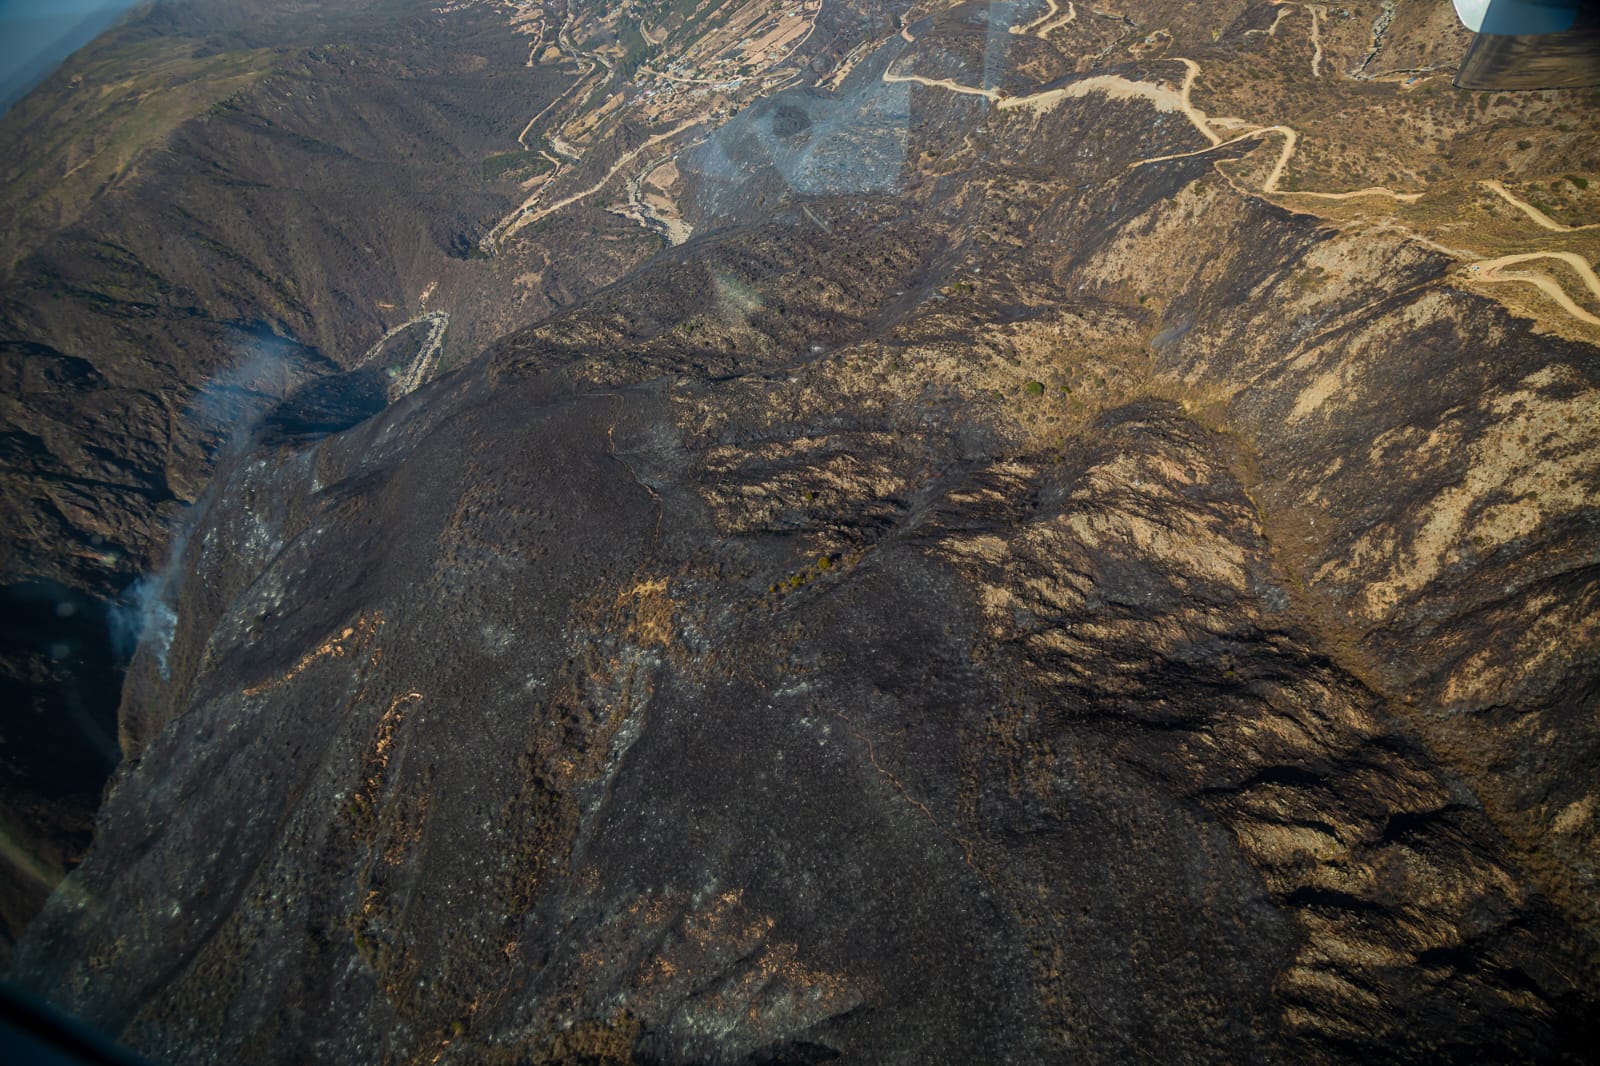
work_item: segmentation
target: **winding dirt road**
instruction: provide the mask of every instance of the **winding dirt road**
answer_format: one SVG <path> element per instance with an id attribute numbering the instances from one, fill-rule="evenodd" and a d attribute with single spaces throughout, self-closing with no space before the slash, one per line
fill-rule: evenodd
<path id="1" fill-rule="evenodd" d="M 440 311 L 421 316 L 413 322 L 428 321 L 430 332 L 409 367 L 396 379 L 396 397 L 415 391 L 430 379 L 442 352 L 442 341 L 451 316 L 447 312 Z"/>
<path id="2" fill-rule="evenodd" d="M 1190 100 L 1192 86 L 1200 68 L 1193 60 L 1179 59 L 1186 66 L 1186 76 L 1178 90 L 1158 83 L 1132 80 L 1120 75 L 1096 75 L 1078 80 L 1064 86 L 1027 95 L 1011 96 L 999 90 L 964 85 L 948 79 L 935 79 L 913 74 L 898 74 L 886 69 L 881 80 L 887 84 L 910 83 L 986 98 L 1002 111 L 1024 109 L 1043 114 L 1064 101 L 1098 93 L 1116 99 L 1140 98 L 1148 101 L 1159 110 L 1181 112 L 1216 148 L 1223 140 L 1211 127 L 1205 114 L 1194 108 Z"/>
<path id="3" fill-rule="evenodd" d="M 1243 36 L 1249 36 L 1259 34 L 1275 38 L 1280 23 L 1290 13 L 1282 4 L 1279 8 L 1271 25 L 1265 29 L 1254 29 L 1245 31 Z"/>
<path id="4" fill-rule="evenodd" d="M 1027 109 L 1043 113 L 1065 100 L 1099 92 L 1114 98 L 1141 97 L 1160 110 L 1180 112 L 1211 143 L 1207 148 L 1149 158 L 1132 163 L 1129 169 L 1169 160 L 1195 156 L 1274 133 L 1283 136 L 1284 146 L 1259 191 L 1264 194 L 1338 201 L 1371 196 L 1385 197 L 1404 204 L 1419 201 L 1423 193 L 1400 193 L 1379 185 L 1345 192 L 1287 191 L 1279 185 L 1297 148 L 1299 135 L 1291 126 L 1279 125 L 1251 128 L 1227 141 L 1214 130 L 1215 125 L 1237 126 L 1246 124 L 1236 118 L 1212 118 L 1192 104 L 1192 88 L 1200 72 L 1199 64 L 1188 58 L 1178 58 L 1187 71 L 1178 91 L 1156 83 L 1135 81 L 1116 75 L 1097 75 L 1060 88 L 1022 96 L 1009 96 L 997 90 L 968 86 L 950 80 L 884 71 L 884 83 L 911 83 L 989 99 L 998 110 Z M 1505 273 L 1505 267 L 1541 259 L 1556 259 L 1570 266 L 1600 300 L 1600 280 L 1588 262 L 1573 252 L 1532 252 L 1503 256 L 1469 265 L 1474 280 L 1489 283 L 1518 282 L 1535 286 L 1575 320 L 1600 326 L 1600 318 L 1578 305 L 1556 281 L 1544 275 L 1521 272 Z M 1546 230 L 1563 233 L 1600 228 L 1600 223 L 1571 228 L 1556 222 L 1542 212 L 1514 196 L 1499 181 L 1483 181 L 1484 185 Z M 1321 77 L 1321 19 L 1326 13 L 1324 5 L 1295 4 L 1305 8 L 1312 17 L 1313 76 Z M 1281 11 L 1267 33 L 1274 35 L 1285 12 Z M 916 41 L 907 29 L 901 32 L 907 41 Z M 1042 25 L 1037 18 L 1022 30 Z M 1050 18 L 1058 8 L 1052 0 Z"/>
<path id="5" fill-rule="evenodd" d="M 480 248 L 491 255 L 496 253 L 500 242 L 524 227 L 602 191 L 620 171 L 646 150 L 704 122 L 704 118 L 695 118 L 654 136 L 619 158 L 597 183 L 536 210 L 537 205 L 569 167 L 566 162 L 559 162 L 556 168 L 524 202 L 499 221 L 480 242 Z M 535 126 L 588 82 L 590 76 L 603 64 L 608 73 L 615 69 L 614 63 L 603 54 L 581 52 L 570 38 L 571 0 L 567 0 L 564 18 L 556 34 L 556 45 L 583 67 L 577 81 L 530 120 L 518 135 L 518 144 L 527 148 L 526 138 Z M 630 186 L 630 211 L 622 212 L 648 228 L 660 230 L 674 244 L 687 238 L 689 230 L 682 220 L 659 217 L 639 194 L 639 185 L 656 163 L 647 168 Z M 558 130 L 551 130 L 545 138 L 557 153 L 572 164 L 581 164 L 583 155 L 561 137 Z M 771 66 L 779 66 L 795 54 L 814 33 L 822 10 L 819 2 L 804 33 L 792 47 Z M 657 76 L 676 81 L 697 81 L 661 72 L 651 71 Z"/>
<path id="6" fill-rule="evenodd" d="M 688 120 L 669 130 L 655 135 L 619 158 L 605 174 L 593 185 L 570 195 L 537 211 L 530 210 L 539 197 L 538 193 L 515 212 L 500 223 L 486 240 L 498 241 L 512 235 L 522 228 L 602 191 L 620 171 L 646 150 L 691 128 L 703 124 L 704 119 L 696 118 Z"/>
<path id="7" fill-rule="evenodd" d="M 1095 75 L 1052 89 L 1014 97 L 1000 90 L 962 84 L 951 79 L 896 72 L 892 63 L 881 76 L 883 84 L 911 84 L 986 99 L 999 111 L 1026 110 L 1042 114 L 1069 100 L 1097 93 L 1115 99 L 1143 98 L 1158 110 L 1181 113 L 1209 143 L 1207 148 L 1143 159 L 1131 164 L 1130 168 L 1199 155 L 1277 133 L 1284 144 L 1259 190 L 1259 194 L 1337 201 L 1366 197 L 1385 197 L 1400 203 L 1415 203 L 1423 193 L 1402 193 L 1378 185 L 1340 193 L 1281 189 L 1281 183 L 1300 142 L 1297 131 L 1286 125 L 1256 126 L 1232 117 L 1212 118 L 1192 104 L 1192 90 L 1202 68 L 1195 60 L 1178 57 L 1186 71 L 1179 87 L 1107 74 Z M 1600 319 L 1577 304 L 1558 283 L 1545 275 L 1504 271 L 1515 264 L 1541 259 L 1557 259 L 1571 267 L 1587 287 L 1600 299 L 1600 283 L 1589 263 L 1572 252 L 1530 252 L 1484 260 L 1468 266 L 1474 279 L 1485 283 L 1518 282 L 1534 285 L 1571 317 L 1598 326 Z M 695 118 L 653 137 L 621 157 L 595 184 L 536 210 L 536 206 L 565 167 L 560 168 L 532 196 L 498 224 L 483 243 L 492 253 L 496 242 L 537 221 L 602 191 L 625 166 L 651 147 L 704 122 Z M 1320 79 L 1323 59 L 1321 33 L 1326 5 L 1284 1 L 1271 26 L 1263 32 L 1274 37 L 1289 7 L 1303 7 L 1311 19 L 1312 75 Z M 1499 181 L 1483 181 L 1483 185 L 1545 230 L 1564 233 L 1599 228 L 1600 224 L 1566 227 L 1511 193 Z M 1068 1 L 1064 14 L 1058 0 L 1048 0 L 1048 11 L 1024 25 L 1010 27 L 1010 33 L 1045 38 L 1048 32 L 1077 18 L 1076 5 Z M 557 34 L 557 44 L 579 61 L 590 64 L 575 85 L 533 119 L 518 137 L 521 144 L 531 129 L 596 69 L 595 58 L 581 55 L 566 38 L 571 7 Z M 630 183 L 630 207 L 638 211 L 640 224 L 650 225 L 639 187 L 658 160 Z M 549 141 L 558 152 L 576 161 L 578 153 L 552 134 Z M 1217 131 L 1217 126 L 1246 130 L 1227 139 Z M 908 44 L 917 41 L 907 25 L 901 27 L 900 35 Z"/>
<path id="8" fill-rule="evenodd" d="M 1293 0 L 1271 0 L 1279 10 L 1270 28 L 1265 32 L 1267 36 L 1275 36 L 1279 24 L 1292 8 L 1297 7 L 1304 9 L 1311 17 L 1311 25 L 1309 35 L 1313 51 L 1311 67 L 1313 77 L 1320 78 L 1323 53 L 1321 38 L 1321 24 L 1327 13 L 1326 5 L 1300 2 Z"/>
<path id="9" fill-rule="evenodd" d="M 1545 229 L 1553 232 L 1568 233 L 1596 229 L 1600 229 L 1600 223 L 1573 227 L 1558 223 L 1530 204 L 1516 197 L 1498 180 L 1485 180 L 1478 183 L 1493 192 L 1531 219 L 1534 223 Z"/>
<path id="10" fill-rule="evenodd" d="M 573 58 L 583 69 L 572 86 L 544 108 L 530 120 L 519 134 L 517 139 L 520 146 L 527 148 L 525 137 L 539 121 L 576 91 L 597 68 L 597 64 L 589 57 L 577 51 L 566 38 L 571 19 L 571 4 L 568 0 L 563 21 L 556 34 L 556 46 Z"/>
<path id="11" fill-rule="evenodd" d="M 386 331 L 356 362 L 353 368 L 364 368 L 379 355 L 387 342 L 400 333 L 425 322 L 429 325 L 429 334 L 405 370 L 396 376 L 391 386 L 391 399 L 397 399 L 426 383 L 431 376 L 442 351 L 442 341 L 451 316 L 445 311 L 434 311 L 419 315 Z"/>
<path id="12" fill-rule="evenodd" d="M 1538 259 L 1555 259 L 1572 267 L 1586 287 L 1600 300 L 1600 279 L 1586 260 L 1572 252 L 1536 252 L 1509 255 L 1472 264 L 1467 270 L 1478 281 L 1490 283 L 1505 282 L 1519 282 L 1532 285 L 1549 297 L 1571 316 L 1581 321 L 1600 327 L 1600 318 L 1576 304 L 1560 285 L 1545 275 L 1520 272 L 1506 274 L 1503 268 Z"/>
<path id="13" fill-rule="evenodd" d="M 958 94 L 979 96 L 998 102 L 1002 97 L 999 91 L 962 85 L 948 79 L 931 79 L 918 75 L 906 75 L 892 74 L 886 71 L 881 78 L 885 84 L 913 83 L 931 87 L 942 88 Z"/>
<path id="14" fill-rule="evenodd" d="M 1011 25 L 1009 32 L 1015 35 L 1032 35 L 1044 39 L 1051 30 L 1071 22 L 1077 17 L 1075 3 L 1068 2 L 1066 15 L 1061 15 L 1057 0 L 1048 0 L 1048 9 L 1045 14 L 1021 26 Z"/>

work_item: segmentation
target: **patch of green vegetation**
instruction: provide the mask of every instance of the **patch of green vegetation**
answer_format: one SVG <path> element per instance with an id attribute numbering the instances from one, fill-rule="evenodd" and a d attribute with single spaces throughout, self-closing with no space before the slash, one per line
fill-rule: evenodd
<path id="1" fill-rule="evenodd" d="M 1042 382 L 1035 380 L 1031 380 L 1025 384 L 1024 389 L 1025 394 L 1030 397 L 1042 397 L 1046 388 Z"/>
<path id="2" fill-rule="evenodd" d="M 769 592 L 777 597 L 796 591 L 817 580 L 849 561 L 836 553 L 819 555 L 813 562 L 769 586 Z"/>
<path id="3" fill-rule="evenodd" d="M 546 172 L 552 168 L 550 160 L 538 150 L 520 150 L 492 155 L 483 160 L 481 167 L 482 178 L 487 181 L 506 179 L 523 180 Z"/>
<path id="4" fill-rule="evenodd" d="M 701 37 L 727 22 L 733 11 L 723 9 L 730 6 L 727 0 L 671 0 L 669 19 L 677 22 L 662 45 L 676 53 L 681 53 Z"/>
<path id="5" fill-rule="evenodd" d="M 1565 180 L 1571 183 L 1580 190 L 1586 190 L 1589 184 L 1587 179 L 1581 176 L 1569 174 L 1565 176 Z"/>
<path id="6" fill-rule="evenodd" d="M 583 103 L 579 109 L 580 113 L 587 114 L 597 109 L 603 102 L 617 91 L 612 80 L 607 80 L 601 82 Z"/>
<path id="7" fill-rule="evenodd" d="M 1297 297 L 1303 295 L 1309 290 L 1321 284 L 1326 280 L 1327 272 L 1320 266 L 1312 265 L 1295 273 L 1291 279 L 1290 284 L 1291 292 Z"/>
<path id="8" fill-rule="evenodd" d="M 651 44 L 644 38 L 639 22 L 625 18 L 619 22 L 618 39 L 624 49 L 624 55 L 617 65 L 617 78 L 624 81 L 631 77 L 642 65 L 655 57 L 660 51 L 660 46 Z"/>

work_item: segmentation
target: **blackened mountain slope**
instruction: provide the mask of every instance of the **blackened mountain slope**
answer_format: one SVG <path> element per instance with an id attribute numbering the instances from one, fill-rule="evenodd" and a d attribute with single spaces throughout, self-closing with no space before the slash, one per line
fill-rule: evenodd
<path id="1" fill-rule="evenodd" d="M 1339 247 L 1314 221 L 1241 196 L 1202 159 L 1125 172 L 1127 155 L 1189 148 L 1183 127 L 1139 120 L 1140 101 L 1082 100 L 1029 116 L 951 110 L 926 96 L 928 127 L 960 126 L 974 170 L 887 195 L 780 196 L 762 224 L 731 222 L 355 428 L 312 447 L 243 456 L 219 484 L 181 561 L 187 574 L 167 676 L 142 652 L 124 712 L 143 754 L 110 796 L 95 851 L 30 932 L 18 970 L 143 1049 L 174 1061 L 268 1061 L 290 1055 L 471 1061 L 869 1061 L 1095 1059 L 1427 1061 L 1479 1055 L 1558 1059 L 1584 1054 L 1597 990 L 1591 925 L 1502 816 L 1344 632 L 1291 521 L 1354 523 L 1299 482 L 1354 451 L 1337 421 L 1310 435 L 1294 412 L 1318 395 L 1313 359 L 1269 359 L 1297 325 L 1315 357 L 1342 337 L 1296 324 L 1294 272 Z M 1443 371 L 1455 354 L 1423 341 L 1442 326 L 1510 335 L 1488 394 L 1516 388 L 1518 359 L 1585 374 L 1586 347 L 1539 340 L 1484 299 L 1455 291 L 1423 250 L 1392 236 L 1347 250 L 1348 282 L 1322 304 L 1394 307 L 1390 343 Z M 1359 385 L 1386 396 L 1385 418 L 1420 421 L 1440 402 L 1431 376 L 1394 360 Z M 1139 241 L 1165 241 L 1155 307 L 1132 287 Z M 1419 515 L 1448 482 L 1372 472 Z M 1098 184 L 1053 180 L 1079 151 L 1104 160 Z M 1553 526 L 1502 559 L 1572 551 Z M 757 178 L 718 208 L 734 218 L 776 187 Z M 1475 407 L 1481 434 L 1515 406 Z"/>
<path id="2" fill-rule="evenodd" d="M 436 12 L 430 4 L 390 0 L 374 4 L 154 4 L 75 58 L 0 123 L 4 211 L 0 272 L 0 436 L 4 441 L 0 575 L 8 587 L 42 581 L 61 590 L 64 610 L 86 594 L 100 616 L 161 560 L 187 506 L 203 492 L 219 447 L 247 439 L 257 418 L 305 382 L 358 364 L 385 331 L 428 310 L 426 293 L 456 272 L 512 268 L 463 258 L 481 230 L 520 192 L 514 182 L 485 178 L 483 161 L 513 146 L 528 114 L 570 84 L 568 70 L 525 66 L 529 46 L 489 7 Z M 102 723 L 114 710 L 117 687 L 94 679 L 121 671 L 127 652 L 39 671 L 40 651 L 28 641 L 0 646 L 0 669 L 23 685 L 0 725 L 14 757 L 5 789 L 37 778 L 24 713 L 68 725 L 74 715 L 57 680 L 80 673 L 105 702 L 90 713 Z M 20 882 L 34 882 L 27 853 L 59 872 L 60 862 L 45 857 L 76 849 L 99 796 L 96 785 L 54 817 L 32 800 L 5 803 L 18 847 L 4 862 Z M 636 245 L 582 260 L 559 279 L 579 292 L 608 280 L 645 250 Z M 477 314 L 453 302 L 452 342 L 474 343 Z M 523 313 L 482 287 L 487 319 Z M 0 940 L 8 944 L 32 909 L 7 909 Z M 79 827 L 74 845 L 50 827 L 63 820 Z M 78 754 L 87 766 L 105 755 L 87 742 Z M 28 890 L 35 904 L 49 885 Z"/>

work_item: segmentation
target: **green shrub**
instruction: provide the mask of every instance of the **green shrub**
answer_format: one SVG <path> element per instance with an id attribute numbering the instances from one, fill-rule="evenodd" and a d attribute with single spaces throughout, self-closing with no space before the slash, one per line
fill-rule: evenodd
<path id="1" fill-rule="evenodd" d="M 483 160 L 481 167 L 482 178 L 490 181 L 508 177 L 525 178 L 549 170 L 553 164 L 539 151 L 526 150 L 504 153 L 491 156 Z"/>

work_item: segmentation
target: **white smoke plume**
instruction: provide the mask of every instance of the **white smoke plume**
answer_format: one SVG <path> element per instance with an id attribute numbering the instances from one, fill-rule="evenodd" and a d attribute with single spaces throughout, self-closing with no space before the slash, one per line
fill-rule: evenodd
<path id="1" fill-rule="evenodd" d="M 212 376 L 192 397 L 184 410 L 184 419 L 215 440 L 214 454 L 219 465 L 248 449 L 265 414 L 307 376 L 306 351 L 288 340 L 265 331 L 249 333 L 238 359 Z M 211 497 L 209 493 L 176 517 L 165 564 L 128 585 L 110 611 L 110 625 L 116 653 L 129 659 L 140 649 L 152 655 L 163 680 L 169 680 L 169 655 L 178 624 L 177 603 L 184 578 L 183 559 L 190 534 L 199 523 Z"/>

